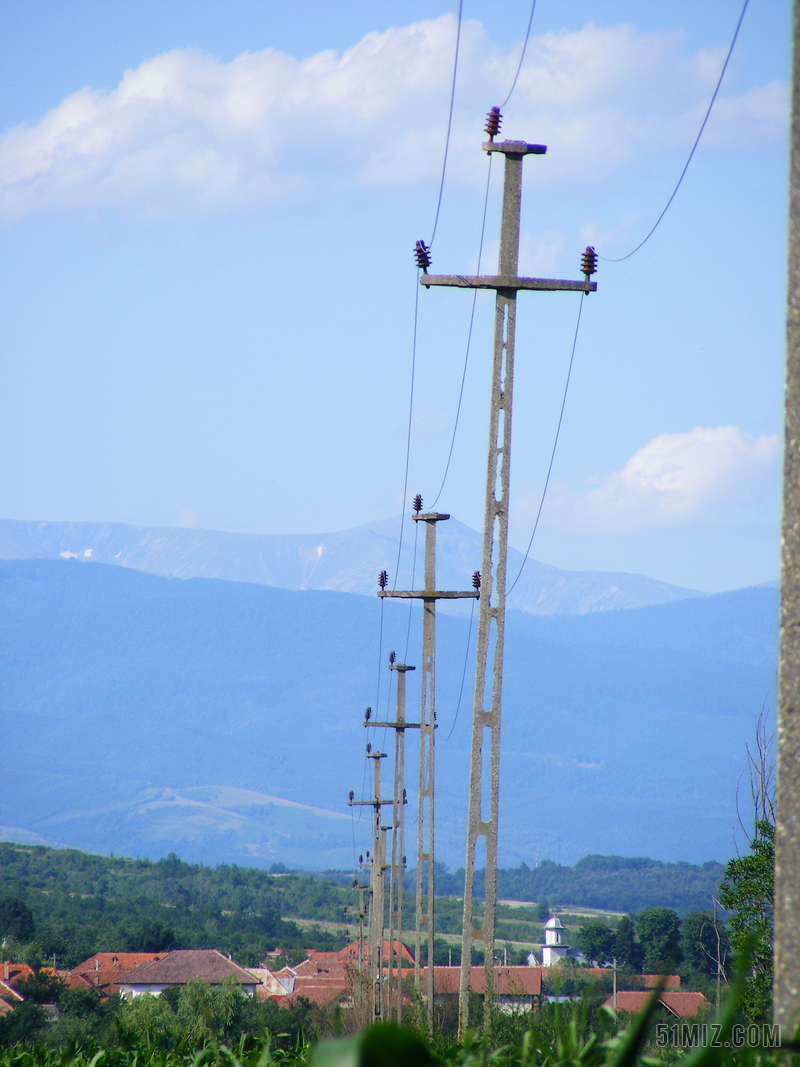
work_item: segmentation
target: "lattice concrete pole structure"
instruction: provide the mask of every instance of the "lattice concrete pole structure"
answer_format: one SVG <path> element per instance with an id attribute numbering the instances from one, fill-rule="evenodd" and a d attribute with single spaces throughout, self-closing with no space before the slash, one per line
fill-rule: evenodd
<path id="1" fill-rule="evenodd" d="M 419 723 L 409 723 L 405 716 L 406 692 L 406 672 L 415 670 L 414 666 L 396 662 L 393 651 L 390 655 L 390 670 L 397 671 L 396 717 L 394 721 L 378 722 L 365 721 L 364 726 L 393 728 L 395 732 L 395 750 L 392 847 L 390 871 L 389 902 L 389 941 L 390 945 L 388 995 L 388 1013 L 394 1015 L 399 1024 L 402 1020 L 402 956 L 403 900 L 405 859 L 404 848 L 404 807 L 407 802 L 404 783 L 405 733 L 407 729 L 419 728 Z M 398 954 L 396 966 L 394 960 L 394 947 L 396 941 Z"/>
<path id="2" fill-rule="evenodd" d="M 365 904 L 365 892 L 369 890 L 369 886 L 362 885 L 356 878 L 353 883 L 353 888 L 358 894 L 358 911 L 357 915 L 358 923 L 357 946 L 357 977 L 354 984 L 354 995 L 357 1005 L 361 1007 L 363 1000 L 363 981 L 365 966 L 365 919 L 367 915 Z M 359 857 L 359 862 L 363 867 L 363 857 Z"/>
<path id="3" fill-rule="evenodd" d="M 379 596 L 422 599 L 423 605 L 423 621 L 420 730 L 420 750 L 417 843 L 415 950 L 415 983 L 418 991 L 426 997 L 428 1025 L 432 1027 L 434 1002 L 433 963 L 435 926 L 434 829 L 435 739 L 436 722 L 435 703 L 435 617 L 436 601 L 442 599 L 475 598 L 480 594 L 475 590 L 465 592 L 436 590 L 436 523 L 450 519 L 448 514 L 421 511 L 422 498 L 417 494 L 414 504 L 413 520 L 425 523 L 426 533 L 425 542 L 424 588 L 420 590 L 401 591 L 381 589 Z M 421 987 L 421 950 L 424 942 L 427 948 L 427 980 L 425 991 Z"/>
<path id="4" fill-rule="evenodd" d="M 775 922 L 774 1021 L 782 1026 L 784 1037 L 793 1037 L 800 1023 L 800 1 L 795 0 L 793 11 L 793 74 L 790 172 L 787 336 L 786 352 L 780 643 L 778 698 L 778 762 L 775 851 Z"/>
<path id="5" fill-rule="evenodd" d="M 518 277 L 522 166 L 525 155 L 544 155 L 547 146 L 518 141 L 494 142 L 501 119 L 499 109 L 492 108 L 486 129 L 490 139 L 482 149 L 504 155 L 505 165 L 498 276 L 438 276 L 422 271 L 420 285 L 496 290 L 496 303 L 482 563 L 472 732 L 464 908 L 459 1005 L 459 1029 L 462 1034 L 468 1022 L 470 973 L 473 942 L 482 941 L 485 953 L 485 1022 L 490 1020 L 494 959 L 500 734 L 508 529 L 508 511 L 516 303 L 518 290 L 595 292 L 596 286 L 588 277 L 594 270 L 594 252 L 588 248 L 584 260 L 589 257 L 584 281 Z M 484 924 L 475 928 L 475 851 L 481 837 L 486 847 Z M 484 771 L 488 769 L 488 796 L 483 795 Z"/>
<path id="6" fill-rule="evenodd" d="M 434 829 L 435 735 L 436 725 L 435 702 L 435 597 L 425 597 L 423 601 L 422 671 L 421 682 L 419 787 L 416 884 L 415 977 L 419 986 L 419 971 L 423 934 L 427 934 L 427 989 L 426 996 L 428 1023 L 432 1027 L 434 998 L 434 948 L 435 926 L 434 891 Z M 425 544 L 424 591 L 436 591 L 435 568 L 436 530 L 438 522 L 450 518 L 446 514 L 417 512 L 413 519 L 425 522 L 426 535 Z M 423 873 L 426 873 L 427 900 L 423 901 Z"/>
<path id="7" fill-rule="evenodd" d="M 371 879 L 370 888 L 371 900 L 369 930 L 369 971 L 373 992 L 373 1013 L 376 1019 L 382 1017 L 383 998 L 382 981 L 382 955 L 385 918 L 385 833 L 390 827 L 382 826 L 381 807 L 393 805 L 393 800 L 381 798 L 380 760 L 386 758 L 386 753 L 375 751 L 367 744 L 367 756 L 374 760 L 374 794 L 372 800 L 356 801 L 351 791 L 349 801 L 350 807 L 366 806 L 374 808 L 373 823 L 373 853 L 371 859 Z"/>
<path id="8" fill-rule="evenodd" d="M 371 752 L 369 757 L 373 759 L 374 773 L 374 797 L 372 883 L 371 967 L 373 983 L 373 1004 L 376 1017 L 382 1017 L 382 957 L 385 911 L 385 886 L 384 833 L 382 827 L 380 790 L 381 792 L 381 759 L 386 758 L 386 753 Z"/>

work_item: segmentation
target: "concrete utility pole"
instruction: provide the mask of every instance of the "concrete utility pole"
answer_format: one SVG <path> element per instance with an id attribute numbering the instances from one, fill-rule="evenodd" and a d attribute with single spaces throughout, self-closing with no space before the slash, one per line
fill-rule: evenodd
<path id="1" fill-rule="evenodd" d="M 382 825 L 381 810 L 383 806 L 393 805 L 393 799 L 381 799 L 380 759 L 386 758 L 386 753 L 372 750 L 368 743 L 367 754 L 374 762 L 374 795 L 371 801 L 355 801 L 351 792 L 349 802 L 350 806 L 368 806 L 374 808 L 373 825 L 373 854 L 371 858 L 371 904 L 369 934 L 369 972 L 373 988 L 373 1014 L 376 1020 L 383 1018 L 384 996 L 382 977 L 382 959 L 385 922 L 385 913 L 386 831 L 392 827 Z"/>
<path id="2" fill-rule="evenodd" d="M 405 730 L 419 728 L 420 723 L 408 723 L 405 718 L 406 672 L 415 670 L 415 666 L 397 663 L 393 651 L 390 655 L 390 670 L 397 671 L 397 700 L 395 721 L 374 722 L 365 717 L 364 726 L 393 728 L 395 732 L 395 750 L 392 848 L 390 872 L 389 907 L 389 939 L 388 1016 L 394 1015 L 398 1024 L 402 1022 L 402 931 L 405 858 L 404 849 L 404 807 L 407 802 L 404 781 Z M 397 946 L 397 960 L 395 968 L 395 941 Z"/>
<path id="3" fill-rule="evenodd" d="M 353 887 L 358 893 L 358 911 L 357 915 L 358 923 L 357 946 L 357 973 L 359 978 L 354 984 L 354 995 L 357 1006 L 361 1007 L 363 1003 L 363 991 L 362 980 L 365 970 L 365 920 L 367 916 L 364 893 L 369 891 L 371 887 L 360 884 L 356 878 L 353 883 Z M 363 856 L 359 858 L 359 862 L 363 867 Z"/>
<path id="4" fill-rule="evenodd" d="M 776 815 L 775 898 L 774 1021 L 781 1024 L 784 1036 L 793 1037 L 800 1023 L 800 2 L 795 0 L 793 18 L 793 73 L 790 178 L 787 332 L 786 357 L 780 641 L 778 701 L 778 763 Z"/>
<path id="5" fill-rule="evenodd" d="M 423 666 L 421 680 L 420 752 L 417 852 L 415 952 L 415 985 L 422 994 L 420 961 L 423 938 L 427 941 L 427 1015 L 429 1027 L 433 1024 L 434 988 L 434 804 L 435 736 L 436 724 L 435 701 L 435 616 L 436 600 L 443 599 L 477 598 L 479 591 L 461 592 L 436 590 L 435 565 L 436 539 L 436 523 L 449 519 L 450 515 L 434 512 L 422 513 L 422 496 L 416 495 L 414 503 L 414 521 L 426 523 L 424 589 L 413 591 L 390 591 L 382 587 L 377 594 L 382 597 L 414 598 L 423 600 Z M 423 893 L 423 875 L 427 877 L 426 893 Z"/>
<path id="6" fill-rule="evenodd" d="M 482 563 L 483 592 L 480 600 L 473 716 L 459 1011 L 459 1031 L 462 1035 L 468 1023 L 470 973 L 473 942 L 482 941 L 485 953 L 484 1022 L 490 1023 L 494 964 L 500 727 L 505 613 L 511 430 L 516 302 L 518 290 L 596 292 L 596 286 L 588 277 L 595 269 L 594 251 L 588 249 L 584 258 L 584 282 L 518 277 L 522 165 L 525 155 L 546 153 L 546 146 L 517 141 L 494 142 L 501 120 L 499 109 L 492 108 L 485 128 L 490 140 L 482 145 L 484 151 L 505 156 L 505 168 L 498 276 L 436 276 L 426 273 L 427 250 L 422 249 L 420 285 L 497 290 Z M 475 928 L 475 847 L 483 836 L 486 847 L 484 924 Z M 489 770 L 488 812 L 482 794 L 485 760 Z M 487 677 L 492 680 L 487 694 Z"/>

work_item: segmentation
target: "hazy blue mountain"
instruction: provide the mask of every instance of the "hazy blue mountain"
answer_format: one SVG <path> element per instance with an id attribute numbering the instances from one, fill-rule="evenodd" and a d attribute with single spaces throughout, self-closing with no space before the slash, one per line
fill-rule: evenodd
<path id="1" fill-rule="evenodd" d="M 363 710 L 367 703 L 385 713 L 394 699 L 385 663 L 392 647 L 417 664 L 419 610 L 398 602 L 385 603 L 382 648 L 378 645 L 380 606 L 373 598 L 333 592 L 291 591 L 242 582 L 165 579 L 126 568 L 58 560 L 0 561 L 0 721 L 4 786 L 0 796 L 0 834 L 11 839 L 67 844 L 89 850 L 155 857 L 174 850 L 187 859 L 265 864 L 278 860 L 301 868 L 349 867 L 356 852 L 369 848 L 369 817 L 352 818 L 345 801 L 351 788 L 360 796 L 366 780 Z M 627 611 L 553 617 L 509 613 L 503 719 L 500 859 L 506 867 L 547 857 L 564 863 L 598 853 L 701 862 L 732 854 L 736 787 L 758 710 L 774 701 L 777 636 L 777 591 L 756 588 Z M 437 856 L 454 867 L 462 866 L 475 626 L 467 659 L 468 620 L 451 616 L 438 620 Z M 415 813 L 416 742 L 408 740 L 409 817 Z M 409 675 L 408 717 L 412 720 L 419 701 L 419 671 Z M 370 740 L 387 751 L 393 739 L 378 732 Z M 467 677 L 460 709 L 456 712 L 462 677 Z"/>
<path id="2" fill-rule="evenodd" d="M 250 535 L 181 528 L 152 528 L 100 523 L 31 522 L 0 519 L 0 559 L 71 558 L 121 565 L 155 574 L 185 578 L 202 577 L 251 582 L 289 589 L 316 589 L 374 595 L 378 574 L 385 567 L 393 576 L 398 557 L 400 518 L 394 518 L 338 533 L 314 535 Z M 593 571 L 572 573 L 529 559 L 508 604 L 514 609 L 539 614 L 578 614 L 672 602 L 701 594 L 638 575 Z M 438 525 L 437 574 L 440 588 L 471 589 L 471 575 L 481 564 L 481 535 L 454 518 Z M 415 566 L 414 521 L 406 521 L 399 576 L 401 589 L 421 574 L 423 539 L 421 535 Z M 522 553 L 509 550 L 509 572 L 513 581 L 523 561 Z"/>

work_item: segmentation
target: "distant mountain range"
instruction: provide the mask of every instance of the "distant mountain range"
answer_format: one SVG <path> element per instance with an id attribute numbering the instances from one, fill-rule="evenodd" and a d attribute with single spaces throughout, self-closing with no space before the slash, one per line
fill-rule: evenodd
<path id="1" fill-rule="evenodd" d="M 182 528 L 151 528 L 112 523 L 79 523 L 0 520 L 0 559 L 70 558 L 118 565 L 162 576 L 218 578 L 296 590 L 323 590 L 374 595 L 380 570 L 387 569 L 393 577 L 398 560 L 400 517 L 336 533 L 315 535 L 251 535 Z M 703 594 L 634 574 L 592 571 L 566 571 L 529 559 L 508 601 L 509 608 L 533 614 L 582 614 L 676 602 Z M 437 542 L 437 584 L 443 589 L 470 589 L 472 572 L 481 567 L 481 535 L 454 518 L 439 524 Z M 415 522 L 406 520 L 398 579 L 401 588 L 411 582 L 413 572 L 419 585 L 423 561 L 423 537 L 415 553 Z M 509 575 L 512 582 L 523 562 L 522 553 L 509 549 Z M 468 612 L 468 607 L 452 605 L 450 610 Z"/>
<path id="2" fill-rule="evenodd" d="M 243 581 L 167 579 L 120 566 L 85 565 L 71 558 L 0 561 L 0 733 L 3 754 L 0 835 L 13 840 L 70 845 L 90 851 L 155 857 L 174 851 L 188 860 L 313 868 L 350 868 L 354 853 L 369 847 L 368 818 L 351 817 L 346 798 L 350 789 L 360 796 L 366 783 L 364 706 L 391 711 L 389 649 L 418 664 L 419 610 L 394 601 L 385 605 L 381 646 L 378 599 L 339 592 L 286 590 Z M 563 863 L 596 853 L 702 862 L 732 855 L 738 781 L 761 704 L 774 707 L 777 648 L 777 591 L 755 588 L 621 611 L 587 610 L 580 615 L 508 613 L 502 744 L 500 863 L 508 868 L 546 858 Z M 438 623 L 437 857 L 455 868 L 463 865 L 475 629 L 463 617 L 443 616 Z M 111 527 L 105 540 L 68 539 L 67 526 L 53 523 L 65 540 L 52 542 L 50 553 L 125 552 Z M 364 567 L 363 582 L 392 559 L 389 536 Z M 415 744 L 407 746 L 409 813 L 415 812 Z M 176 530 L 169 566 L 177 563 L 179 538 L 226 537 Z M 419 670 L 409 677 L 409 718 L 419 699 Z M 298 570 L 298 539 L 287 539 L 287 570 Z M 389 751 L 393 738 L 370 730 L 371 743 Z M 461 584 L 458 570 L 446 584 Z"/>

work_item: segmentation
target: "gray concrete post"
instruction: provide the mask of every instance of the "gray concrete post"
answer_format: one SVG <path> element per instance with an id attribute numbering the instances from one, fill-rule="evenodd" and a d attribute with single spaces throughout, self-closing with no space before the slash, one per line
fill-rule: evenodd
<path id="1" fill-rule="evenodd" d="M 459 1006 L 459 1033 L 468 1025 L 470 968 L 473 942 L 482 941 L 486 953 L 484 1022 L 490 1021 L 495 929 L 497 839 L 499 789 L 500 721 L 503 666 L 511 428 L 516 297 L 518 291 L 596 292 L 597 286 L 586 273 L 583 281 L 519 277 L 518 264 L 522 163 L 524 155 L 545 155 L 547 146 L 508 140 L 501 142 L 491 140 L 482 146 L 485 151 L 504 154 L 506 158 L 498 274 L 480 276 L 419 274 L 420 286 L 489 289 L 497 291 L 485 510 L 482 575 L 483 590 L 480 597 L 470 774 L 468 826 Z M 476 846 L 482 836 L 486 841 L 485 910 L 483 925 L 476 929 L 474 889 Z M 488 813 L 481 792 L 485 757 L 489 773 Z"/>
<path id="2" fill-rule="evenodd" d="M 435 890 L 434 867 L 434 803 L 436 714 L 435 709 L 435 606 L 438 599 L 476 598 L 479 594 L 474 590 L 467 592 L 436 590 L 435 554 L 436 550 L 436 523 L 449 519 L 449 514 L 416 512 L 412 519 L 426 524 L 424 589 L 411 591 L 381 590 L 378 596 L 423 600 L 423 662 L 421 693 L 420 748 L 416 885 L 415 958 L 414 964 L 415 986 L 421 995 L 421 951 L 423 943 L 427 942 L 428 962 L 426 991 L 428 1026 L 433 1024 L 433 952 L 435 929 L 434 894 Z M 423 880 L 428 883 L 423 893 Z"/>
<path id="3" fill-rule="evenodd" d="M 404 814 L 405 798 L 404 775 L 406 672 L 415 668 L 406 664 L 392 663 L 391 669 L 397 671 L 397 695 L 395 731 L 395 763 L 393 809 L 393 823 L 389 913 L 390 963 L 389 985 L 390 989 L 390 1015 L 393 1009 L 398 1024 L 402 1023 L 402 950 L 404 871 Z M 398 954 L 396 972 L 393 964 L 395 939 L 397 943 Z"/>
<path id="4" fill-rule="evenodd" d="M 785 381 L 785 409 L 779 678 L 778 697 L 778 762 L 776 818 L 774 989 L 774 1020 L 782 1026 L 784 1034 L 792 1037 L 800 1024 L 800 68 L 800 2 L 795 0 L 793 24 L 793 71 L 789 221 L 788 293 Z"/>
<path id="5" fill-rule="evenodd" d="M 489 444 L 485 498 L 484 532 L 473 717 L 459 1004 L 459 1030 L 462 1035 L 468 1024 L 470 972 L 473 942 L 482 941 L 485 953 L 484 1018 L 489 1023 L 493 991 L 500 736 L 508 532 L 510 461 L 516 304 L 516 290 L 497 289 Z M 521 199 L 522 155 L 509 150 L 505 155 L 505 175 L 500 243 L 499 275 L 517 277 Z M 475 924 L 475 863 L 478 838 L 485 838 L 486 849 L 484 921 L 479 929 Z M 483 766 L 486 759 L 489 763 L 488 813 L 484 809 L 482 793 Z M 489 688 L 489 706 L 486 710 L 487 684 Z"/>

